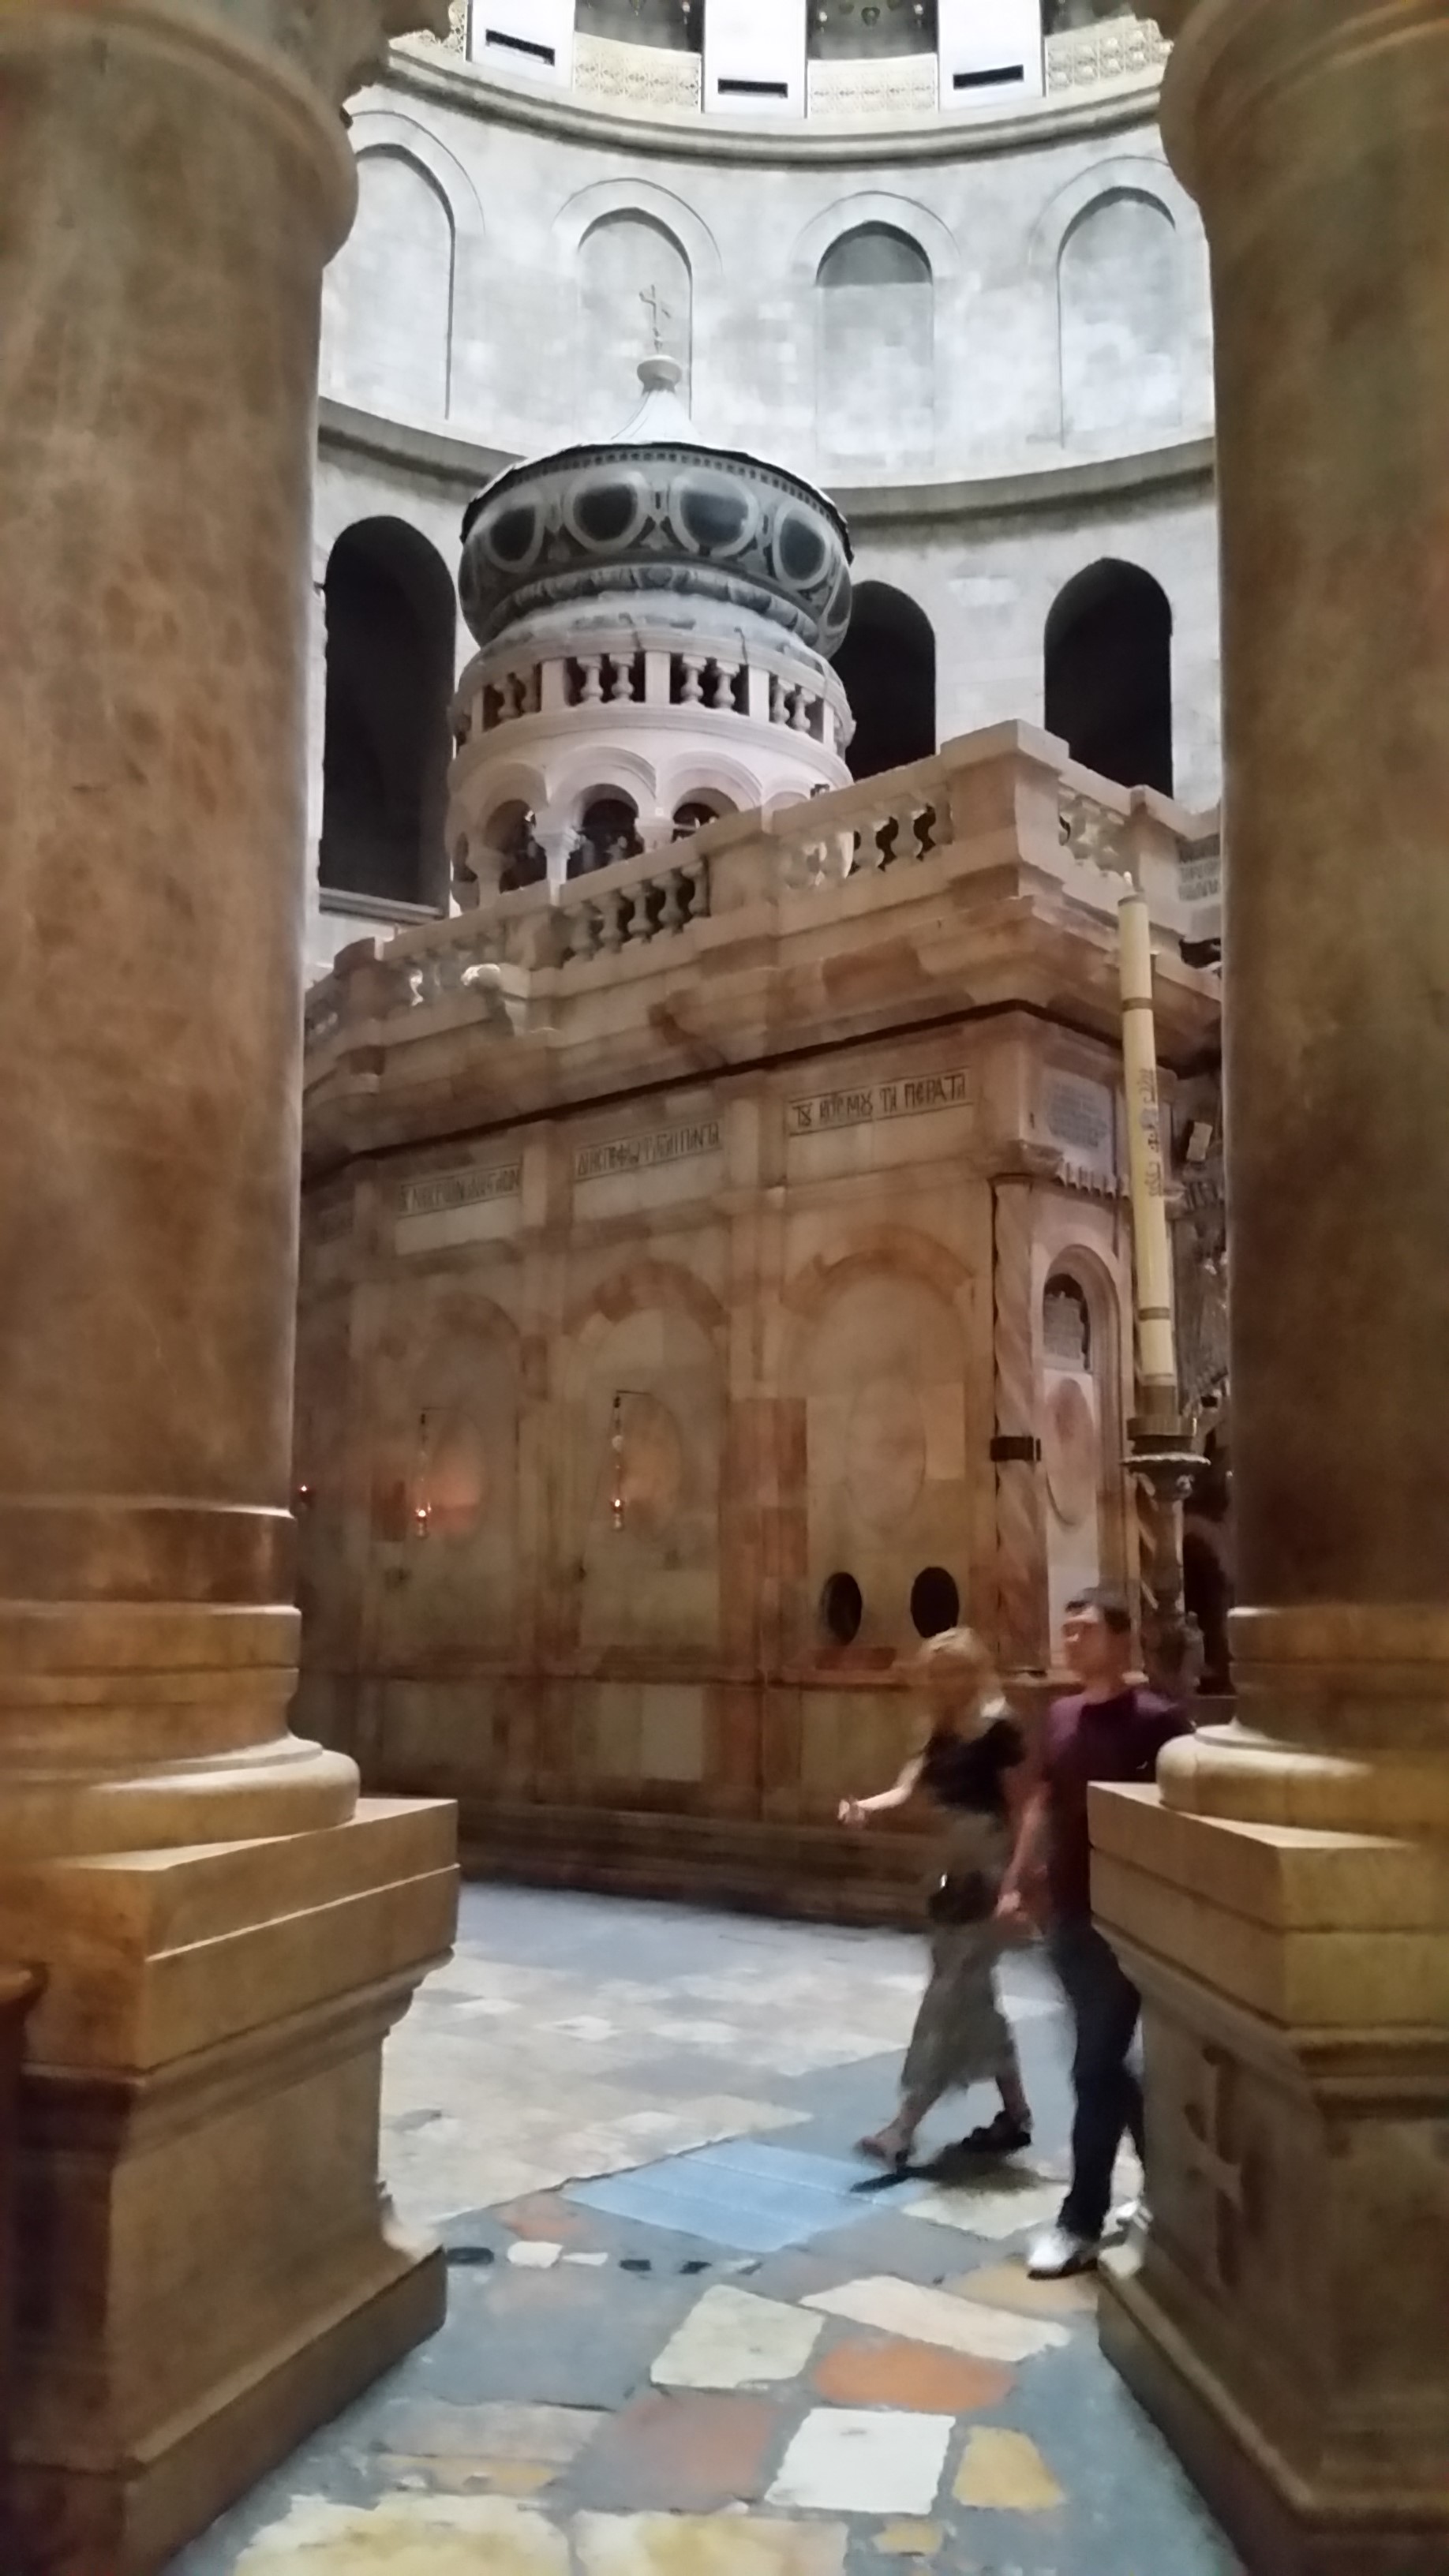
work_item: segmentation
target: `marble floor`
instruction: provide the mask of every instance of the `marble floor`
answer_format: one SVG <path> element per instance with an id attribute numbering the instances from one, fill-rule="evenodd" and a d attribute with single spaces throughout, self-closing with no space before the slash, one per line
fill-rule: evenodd
<path id="1" fill-rule="evenodd" d="M 1005 1977 L 1039 2129 L 1032 2155 L 981 2174 L 941 2150 L 989 2105 L 945 2105 L 925 2143 L 937 2170 L 888 2186 L 852 2156 L 853 2140 L 887 2113 L 921 1983 L 918 1945 L 903 1937 L 778 1924 L 601 1898 L 477 1887 L 466 1890 L 458 1950 L 390 2045 L 384 2162 L 400 2221 L 440 2233 L 450 2254 L 451 2308 L 445 2331 L 173 2563 L 177 2576 L 716 2576 L 879 2576 L 892 2569 L 956 2576 L 1236 2576 L 1236 2562 L 1167 2452 L 1096 2351 L 1091 2283 L 1030 2284 L 1023 2244 L 1059 2202 L 1068 2111 L 1062 2032 L 1050 1983 L 1032 1955 L 1013 1958 Z"/>

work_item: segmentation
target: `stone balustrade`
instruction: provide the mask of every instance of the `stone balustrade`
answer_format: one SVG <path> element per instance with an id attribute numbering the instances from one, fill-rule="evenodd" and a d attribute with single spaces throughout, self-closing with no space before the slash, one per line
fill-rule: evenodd
<path id="1" fill-rule="evenodd" d="M 940 863 L 959 875 L 965 863 L 988 872 L 1014 865 L 1051 899 L 1108 923 L 1129 880 L 1142 885 L 1161 933 L 1187 946 L 1216 939 L 1222 847 L 1216 816 L 1195 816 L 1150 790 L 1128 791 L 1072 763 L 1050 738 L 1014 725 L 953 743 L 929 760 L 762 814 L 724 816 L 676 843 L 560 883 L 481 894 L 477 906 L 458 916 L 407 930 L 378 956 L 370 940 L 349 948 L 307 998 L 306 1043 L 317 1053 L 355 1024 L 473 998 L 498 1025 L 512 1025 L 528 976 L 546 968 L 566 978 L 578 966 L 685 935 L 704 923 L 762 905 L 824 902 L 847 889 Z"/>
<path id="2" fill-rule="evenodd" d="M 719 650 L 686 650 L 627 637 L 595 652 L 541 655 L 519 662 L 480 657 L 465 674 L 453 707 L 453 739 L 458 752 L 512 724 L 541 715 L 553 722 L 574 712 L 590 716 L 602 708 L 682 706 L 788 728 L 830 748 L 846 748 L 854 732 L 839 683 L 814 684 L 795 661 L 733 657 Z"/>

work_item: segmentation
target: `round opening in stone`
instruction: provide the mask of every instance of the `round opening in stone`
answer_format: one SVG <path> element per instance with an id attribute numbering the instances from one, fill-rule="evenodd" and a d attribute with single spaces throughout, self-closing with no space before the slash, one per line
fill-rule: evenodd
<path id="1" fill-rule="evenodd" d="M 827 562 L 827 546 L 822 532 L 816 523 L 792 511 L 781 523 L 777 538 L 777 561 L 781 574 L 793 584 L 803 587 L 811 585 L 823 576 Z"/>
<path id="2" fill-rule="evenodd" d="M 587 541 L 602 546 L 619 543 L 631 533 L 638 515 L 639 503 L 635 488 L 628 482 L 610 481 L 586 487 L 575 496 L 572 506 L 572 517 L 577 530 Z"/>
<path id="3" fill-rule="evenodd" d="M 519 565 L 527 559 L 535 544 L 537 529 L 537 512 L 531 505 L 515 504 L 502 509 L 485 533 L 489 550 L 497 562 L 508 567 Z"/>
<path id="4" fill-rule="evenodd" d="M 847 1572 L 835 1572 L 826 1580 L 820 1600 L 820 1620 L 826 1635 L 838 1644 L 849 1645 L 858 1636 L 863 1620 L 864 1602 L 861 1587 L 855 1578 Z"/>
<path id="5" fill-rule="evenodd" d="M 910 1609 L 913 1625 L 922 1639 L 931 1639 L 959 1625 L 961 1606 L 959 1587 L 950 1573 L 938 1566 L 930 1566 L 919 1573 L 912 1587 Z"/>
<path id="6" fill-rule="evenodd" d="M 739 546 L 747 534 L 751 517 L 749 501 L 742 493 L 720 484 L 685 484 L 675 490 L 675 509 L 679 524 L 688 541 L 706 555 L 725 553 Z"/>

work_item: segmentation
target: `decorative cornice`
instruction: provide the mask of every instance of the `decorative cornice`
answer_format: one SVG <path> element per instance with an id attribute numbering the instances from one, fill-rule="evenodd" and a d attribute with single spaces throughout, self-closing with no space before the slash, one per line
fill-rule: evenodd
<path id="1" fill-rule="evenodd" d="M 1147 493 L 1165 496 L 1182 491 L 1209 498 L 1214 478 L 1215 446 L 1211 436 L 1201 436 L 1125 456 L 1052 462 L 981 477 L 922 477 L 875 485 L 835 486 L 828 493 L 857 533 L 881 524 L 988 518 L 1035 510 L 1068 509 Z M 390 420 L 325 399 L 319 408 L 319 443 L 323 454 L 355 455 L 407 471 L 465 497 L 520 460 L 517 451 L 491 447 L 458 434 Z"/>
<path id="2" fill-rule="evenodd" d="M 943 116 L 923 124 L 813 128 L 805 121 L 782 128 L 711 117 L 685 123 L 644 116 L 632 117 L 590 107 L 572 98 L 525 91 L 490 80 L 479 67 L 400 46 L 389 57 L 388 86 L 499 124 L 647 159 L 695 160 L 760 167 L 865 167 L 947 162 L 996 157 L 1155 125 L 1158 83 L 1098 99 L 1056 100 L 987 121 Z"/>

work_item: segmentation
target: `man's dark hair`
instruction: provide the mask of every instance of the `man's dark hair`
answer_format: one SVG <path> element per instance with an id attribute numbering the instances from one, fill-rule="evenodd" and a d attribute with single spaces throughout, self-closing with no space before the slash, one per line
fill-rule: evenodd
<path id="1" fill-rule="evenodd" d="M 1096 1612 L 1108 1633 L 1120 1637 L 1130 1637 L 1133 1629 L 1133 1619 L 1129 1603 L 1123 1595 L 1106 1587 L 1095 1587 L 1076 1596 L 1066 1604 L 1068 1614 Z"/>

